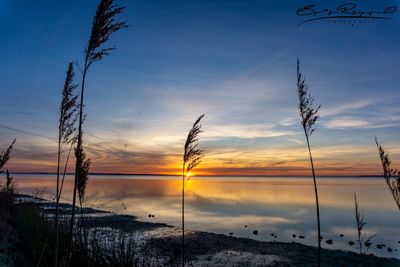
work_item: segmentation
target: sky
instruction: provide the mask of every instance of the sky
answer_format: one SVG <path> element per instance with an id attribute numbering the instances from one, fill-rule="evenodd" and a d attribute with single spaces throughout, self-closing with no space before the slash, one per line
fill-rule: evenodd
<path id="1" fill-rule="evenodd" d="M 198 116 L 205 113 L 202 123 L 204 132 L 200 136 L 200 145 L 206 152 L 203 162 L 195 171 L 195 175 L 260 175 L 285 176 L 310 175 L 307 146 L 300 122 L 296 81 L 296 57 L 300 58 L 301 69 L 316 103 L 321 105 L 315 133 L 310 137 L 317 175 L 369 175 L 382 173 L 374 140 L 375 135 L 390 154 L 394 165 L 400 166 L 400 109 L 399 105 L 400 63 L 400 13 L 389 15 L 391 19 L 346 21 L 342 19 L 311 21 L 298 26 L 305 18 L 296 15 L 296 10 L 306 5 L 316 4 L 318 8 L 334 9 L 344 1 L 266 0 L 232 0 L 228 1 L 192 0 L 178 1 L 122 0 L 115 3 L 127 7 L 119 19 L 128 21 L 129 27 L 113 34 L 108 44 L 117 47 L 108 57 L 92 66 L 86 80 L 84 144 L 92 163 L 91 172 L 117 173 L 179 174 L 182 162 L 183 145 L 188 132 Z M 59 105 L 68 62 L 75 62 L 76 83 L 80 84 L 81 74 L 78 69 L 83 65 L 83 51 L 90 33 L 91 23 L 98 1 L 56 1 L 0 0 L 0 49 L 1 53 L 0 76 L 0 149 L 5 149 L 14 138 L 18 139 L 7 167 L 12 172 L 52 172 L 56 170 Z M 388 6 L 397 6 L 399 1 L 353 1 L 364 10 L 382 10 Z"/>

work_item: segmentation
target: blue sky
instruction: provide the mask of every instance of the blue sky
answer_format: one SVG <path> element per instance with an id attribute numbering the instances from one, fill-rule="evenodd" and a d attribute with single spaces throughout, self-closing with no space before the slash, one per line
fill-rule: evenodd
<path id="1" fill-rule="evenodd" d="M 373 139 L 376 135 L 391 153 L 394 162 L 400 162 L 400 109 L 399 105 L 400 27 L 399 13 L 394 14 L 390 20 L 350 24 L 339 20 L 311 22 L 298 26 L 302 19 L 296 15 L 296 9 L 313 2 L 320 6 L 335 8 L 341 1 L 223 1 L 116 1 L 127 8 L 120 18 L 128 21 L 129 27 L 112 36 L 110 44 L 117 47 L 110 56 L 93 66 L 88 76 L 85 100 L 87 116 L 85 127 L 87 150 L 93 162 L 92 172 L 175 173 L 179 170 L 182 146 L 187 132 L 199 114 L 205 113 L 201 145 L 208 151 L 199 173 L 212 174 L 291 175 L 308 174 L 307 156 L 297 108 L 296 77 L 296 56 L 300 57 L 302 71 L 316 102 L 322 105 L 316 133 L 311 140 L 320 174 L 336 175 L 380 173 L 378 158 Z M 0 25 L 2 61 L 0 65 L 1 94 L 0 119 L 0 145 L 5 148 L 12 138 L 17 137 L 16 151 L 8 167 L 14 171 L 52 171 L 55 165 L 58 110 L 67 64 L 72 61 L 82 65 L 83 55 L 97 1 L 2 1 L 0 3 Z M 398 1 L 355 1 L 361 8 L 376 9 L 397 5 Z M 80 78 L 78 67 L 76 84 Z"/>

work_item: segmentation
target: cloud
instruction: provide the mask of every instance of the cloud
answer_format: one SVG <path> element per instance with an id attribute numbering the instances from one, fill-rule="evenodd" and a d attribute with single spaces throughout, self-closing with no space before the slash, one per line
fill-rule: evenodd
<path id="1" fill-rule="evenodd" d="M 329 107 L 322 107 L 319 112 L 321 116 L 332 116 L 342 114 L 351 111 L 359 110 L 367 107 L 371 105 L 373 102 L 372 100 L 358 100 L 354 101 L 345 103 L 340 103 L 334 106 Z"/>
<path id="2" fill-rule="evenodd" d="M 230 138 L 232 137 L 244 139 L 251 138 L 267 138 L 285 136 L 290 136 L 298 134 L 292 131 L 280 130 L 275 128 L 275 127 L 262 124 L 231 124 L 229 125 L 212 125 L 208 127 L 206 132 L 204 135 L 204 140 L 211 140 L 221 138 Z"/>
<path id="3" fill-rule="evenodd" d="M 330 120 L 324 123 L 324 126 L 329 129 L 336 129 L 355 128 L 369 128 L 371 127 L 370 123 L 364 120 L 359 119 L 350 117 L 341 117 L 343 118 L 338 118 Z"/>

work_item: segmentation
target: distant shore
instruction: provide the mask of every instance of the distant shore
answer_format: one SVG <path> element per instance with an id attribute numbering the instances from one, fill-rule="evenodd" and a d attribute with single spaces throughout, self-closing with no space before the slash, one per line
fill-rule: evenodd
<path id="1" fill-rule="evenodd" d="M 310 176 L 305 176 L 301 175 L 297 176 L 273 175 L 197 175 L 196 177 L 200 178 L 204 177 L 211 178 L 215 177 L 218 178 L 247 178 L 245 177 L 254 178 L 310 178 Z M 99 175 L 106 176 L 152 176 L 173 177 L 181 177 L 181 175 L 169 174 L 152 174 L 146 173 L 140 174 L 142 173 L 111 173 L 93 172 L 88 175 L 101 176 Z M 382 175 L 377 174 L 375 175 L 323 175 L 317 177 L 321 178 L 383 178 Z M 56 173 L 48 172 L 10 172 L 10 174 L 23 175 L 56 175 Z M 66 175 L 74 175 L 74 173 L 66 173 Z"/>
<path id="2" fill-rule="evenodd" d="M 189 261 L 188 266 L 303 266 L 316 266 L 316 259 L 317 251 L 316 247 L 309 246 L 294 242 L 287 243 L 281 242 L 264 242 L 251 239 L 199 231 L 189 230 L 186 234 L 187 245 L 186 249 Z M 181 228 L 165 224 L 140 221 L 135 216 L 121 215 L 90 208 L 84 208 L 85 220 L 85 227 L 94 231 L 100 231 L 105 238 L 109 232 L 120 231 L 136 237 L 140 242 L 139 248 L 142 253 L 146 253 L 146 257 L 152 256 L 165 263 L 171 263 L 171 267 L 176 265 L 172 264 L 179 256 L 181 241 Z M 350 251 L 322 249 L 322 266 L 383 266 L 387 267 L 400 266 L 400 260 L 392 258 L 385 258 L 372 255 L 360 255 Z M 20 194 L 19 199 L 26 201 L 35 201 L 44 212 L 51 215 L 54 211 L 55 203 Z M 69 214 L 70 205 L 63 203 L 60 207 L 63 214 Z"/>

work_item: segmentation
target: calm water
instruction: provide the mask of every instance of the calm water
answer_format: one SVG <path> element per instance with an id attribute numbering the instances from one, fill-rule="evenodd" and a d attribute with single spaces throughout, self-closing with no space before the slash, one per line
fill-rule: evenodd
<path id="1" fill-rule="evenodd" d="M 219 177 L 210 178 L 194 177 L 186 186 L 186 228 L 226 234 L 232 233 L 236 236 L 253 238 L 257 240 L 272 241 L 271 232 L 277 235 L 276 241 L 294 241 L 311 245 L 316 245 L 316 231 L 315 200 L 311 178 L 239 178 Z M 360 210 L 365 216 L 367 224 L 365 228 L 368 234 L 376 234 L 370 252 L 382 256 L 400 258 L 400 243 L 400 212 L 394 202 L 382 178 L 319 178 L 318 184 L 320 203 L 322 235 L 325 239 L 333 239 L 333 246 L 322 242 L 324 248 L 356 250 L 356 246 L 350 247 L 347 242 L 356 239 L 353 192 L 357 192 Z M 136 215 L 143 221 L 163 222 L 180 227 L 180 194 L 181 182 L 179 177 L 145 176 L 116 176 L 92 175 L 88 185 L 86 205 L 118 213 Z M 20 193 L 38 193 L 51 199 L 55 186 L 54 175 L 14 175 Z M 71 199 L 71 177 L 68 177 L 62 199 L 68 203 Z M 376 248 L 376 243 L 383 243 L 392 248 L 394 252 L 388 253 L 386 247 L 380 250 Z M 305 239 L 292 238 L 292 234 L 305 236 Z M 147 218 L 150 213 L 155 215 L 155 218 Z M 253 235 L 253 230 L 258 230 L 258 235 Z"/>

